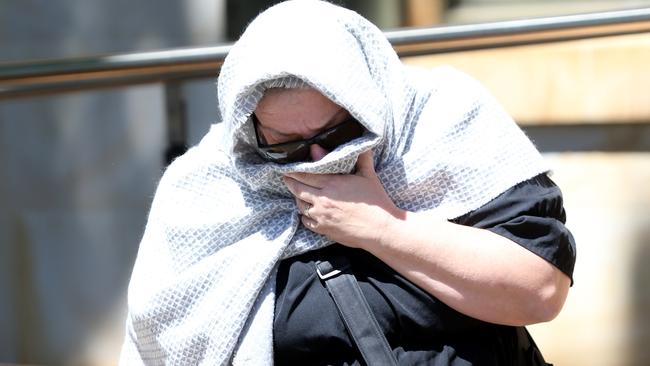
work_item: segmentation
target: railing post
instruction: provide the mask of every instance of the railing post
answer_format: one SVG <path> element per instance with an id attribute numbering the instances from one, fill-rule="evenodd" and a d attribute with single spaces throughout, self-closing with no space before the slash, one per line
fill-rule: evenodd
<path id="1" fill-rule="evenodd" d="M 187 149 L 187 122 L 185 101 L 183 97 L 182 87 L 182 83 L 178 81 L 165 82 L 165 103 L 167 123 L 167 146 L 165 152 L 165 166 L 170 164 L 175 158 L 183 154 Z"/>

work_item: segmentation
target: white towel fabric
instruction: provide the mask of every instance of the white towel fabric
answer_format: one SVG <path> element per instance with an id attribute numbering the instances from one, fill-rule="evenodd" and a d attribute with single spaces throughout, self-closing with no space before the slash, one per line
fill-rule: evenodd
<path id="1" fill-rule="evenodd" d="M 277 4 L 256 18 L 231 50 L 220 73 L 218 88 L 223 123 L 215 125 L 200 143 L 170 165 L 158 186 L 129 287 L 129 310 L 125 343 L 121 357 L 121 364 L 223 365 L 228 364 L 265 365 L 273 363 L 272 334 L 275 271 L 281 259 L 331 244 L 329 240 L 302 227 L 294 200 L 280 179 L 285 172 L 350 173 L 359 154 L 373 148 L 377 172 L 388 194 L 401 209 L 430 212 L 433 217 L 451 219 L 476 209 L 514 185 L 547 170 L 541 156 L 519 128 L 478 83 L 454 69 L 416 70 L 403 66 L 380 30 L 356 13 L 321 1 L 301 0 Z M 253 150 L 254 136 L 249 118 L 266 87 L 281 78 L 300 79 L 349 111 L 369 130 L 362 137 L 336 149 L 320 161 L 280 165 L 263 161 Z"/>

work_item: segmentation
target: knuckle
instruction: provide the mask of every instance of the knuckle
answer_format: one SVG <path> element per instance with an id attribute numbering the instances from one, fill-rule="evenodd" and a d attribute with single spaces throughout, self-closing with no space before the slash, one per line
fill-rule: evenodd
<path id="1" fill-rule="evenodd" d="M 297 192 L 297 198 L 298 198 L 303 201 L 307 201 L 309 197 L 309 196 L 308 192 L 304 191 L 301 191 Z"/>
<path id="2" fill-rule="evenodd" d="M 323 208 L 329 209 L 329 208 L 333 207 L 332 199 L 327 196 L 321 196 L 319 197 L 318 198 L 319 202 Z"/>

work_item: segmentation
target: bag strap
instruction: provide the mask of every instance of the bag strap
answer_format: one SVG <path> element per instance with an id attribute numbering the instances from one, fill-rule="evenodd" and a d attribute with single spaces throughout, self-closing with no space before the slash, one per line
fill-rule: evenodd
<path id="1" fill-rule="evenodd" d="M 399 365 L 364 296 L 354 275 L 348 271 L 350 264 L 346 257 L 336 255 L 331 261 L 325 260 L 316 262 L 316 268 L 318 276 L 325 284 L 333 299 L 347 329 L 367 365 Z"/>

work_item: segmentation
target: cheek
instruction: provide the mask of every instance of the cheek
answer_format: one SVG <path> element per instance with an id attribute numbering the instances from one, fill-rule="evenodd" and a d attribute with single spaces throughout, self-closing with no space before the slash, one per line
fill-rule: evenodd
<path id="1" fill-rule="evenodd" d="M 284 137 L 280 138 L 277 134 L 267 130 L 266 131 L 261 129 L 260 129 L 258 133 L 260 138 L 262 142 L 268 145 L 276 144 L 284 142 L 288 140 Z"/>
<path id="2" fill-rule="evenodd" d="M 310 154 L 312 161 L 318 161 L 325 157 L 325 156 L 330 152 L 318 145 L 314 144 L 310 145 Z"/>
<path id="3" fill-rule="evenodd" d="M 269 145 L 276 143 L 275 141 L 270 134 L 266 133 L 263 131 L 258 131 L 258 135 L 262 143 Z"/>

